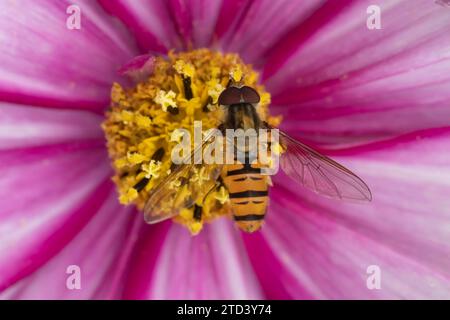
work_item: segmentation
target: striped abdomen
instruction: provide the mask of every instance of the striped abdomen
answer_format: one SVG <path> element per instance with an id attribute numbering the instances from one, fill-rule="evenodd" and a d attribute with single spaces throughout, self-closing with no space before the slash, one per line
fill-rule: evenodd
<path id="1" fill-rule="evenodd" d="M 261 226 L 265 215 L 268 202 L 268 176 L 260 175 L 260 169 L 254 165 L 244 164 L 240 164 L 226 165 L 222 174 L 222 179 L 228 190 L 231 204 L 233 211 L 234 219 L 238 227 L 242 230 L 248 232 L 253 232 L 259 229 Z"/>

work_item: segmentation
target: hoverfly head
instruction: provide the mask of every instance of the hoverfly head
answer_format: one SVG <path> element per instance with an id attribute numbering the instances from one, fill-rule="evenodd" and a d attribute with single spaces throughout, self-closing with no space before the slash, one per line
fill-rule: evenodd
<path id="1" fill-rule="evenodd" d="M 260 102 L 260 96 L 256 90 L 248 86 L 236 87 L 238 86 L 230 86 L 224 90 L 220 95 L 218 101 L 220 105 L 228 106 L 232 105 L 243 104 L 256 104 Z"/>

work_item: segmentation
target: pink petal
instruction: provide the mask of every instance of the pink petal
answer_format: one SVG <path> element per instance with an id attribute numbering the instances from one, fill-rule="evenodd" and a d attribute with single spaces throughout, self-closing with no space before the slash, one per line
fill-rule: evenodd
<path id="1" fill-rule="evenodd" d="M 217 20 L 215 31 L 216 36 L 220 39 L 222 39 L 226 33 L 230 33 L 230 30 L 234 30 L 239 24 L 240 18 L 244 17 L 248 10 L 251 4 L 251 0 L 229 0 L 227 1 L 223 1 L 220 11 L 220 14 Z"/>
<path id="2" fill-rule="evenodd" d="M 0 6 L 0 37 L 2 44 L 0 55 L 2 66 L 0 73 L 0 100 L 11 102 L 63 108 L 83 108 L 100 111 L 108 104 L 112 82 L 117 78 L 116 72 L 119 67 L 136 55 L 133 44 L 128 35 L 110 18 L 105 15 L 103 10 L 93 1 L 77 1 L 78 5 L 81 10 L 81 30 L 69 30 L 66 26 L 66 21 L 70 15 L 65 12 L 71 3 L 55 0 L 44 2 L 24 0 L 2 2 Z"/>
<path id="3" fill-rule="evenodd" d="M 168 6 L 164 1 L 154 0 L 147 1 L 125 0 L 99 0 L 100 5 L 108 12 L 119 19 L 128 27 L 135 37 L 142 51 L 147 52 L 149 51 L 154 52 L 166 53 L 169 49 L 181 47 L 181 42 L 178 36 L 171 13 Z"/>
<path id="4" fill-rule="evenodd" d="M 450 158 L 448 152 L 450 141 L 450 129 L 436 129 L 416 133 L 381 143 L 335 152 L 334 158 L 359 174 L 372 189 L 373 203 L 355 204 L 324 198 L 302 189 L 288 178 L 278 177 L 271 195 L 272 204 L 264 234 L 268 244 L 276 254 L 282 267 L 279 271 L 279 283 L 273 286 L 285 287 L 293 298 L 304 297 L 306 293 L 316 298 L 359 298 L 428 299 L 433 298 L 448 299 L 450 295 L 450 232 L 450 199 L 448 195 L 450 176 Z M 369 290 L 366 285 L 367 269 L 371 264 L 381 268 L 381 290 Z M 249 252 L 259 252 L 259 243 L 249 243 Z M 295 282 L 289 281 L 293 277 Z"/>
<path id="5" fill-rule="evenodd" d="M 120 19 L 133 33 L 136 37 L 141 47 L 144 51 L 148 51 L 164 53 L 171 49 L 185 49 L 192 46 L 197 47 L 205 47 L 209 46 L 214 36 L 214 31 L 220 14 L 225 3 L 221 1 L 193 0 L 147 1 L 121 0 L 100 0 L 101 5 L 109 12 Z"/>
<path id="6" fill-rule="evenodd" d="M 141 55 L 134 58 L 119 69 L 119 74 L 126 76 L 131 80 L 136 83 L 141 82 L 147 79 L 147 77 L 151 75 L 154 71 L 155 57 L 152 55 L 145 54 L 147 55 Z"/>
<path id="7" fill-rule="evenodd" d="M 366 25 L 366 10 L 372 1 L 358 1 L 341 12 L 310 36 L 305 38 L 296 33 L 284 41 L 297 45 L 289 50 L 276 49 L 267 63 L 266 77 L 273 75 L 266 84 L 272 93 L 275 112 L 280 112 L 286 116 L 285 128 L 308 139 L 323 143 L 351 143 L 382 139 L 391 136 L 423 129 L 449 125 L 450 110 L 447 106 L 450 102 L 449 79 L 450 64 L 450 16 L 445 8 L 428 1 L 417 1 L 413 7 L 408 1 L 381 1 L 382 30 L 367 30 Z M 274 65 L 282 64 L 278 71 Z"/>
<path id="8" fill-rule="evenodd" d="M 168 6 L 174 21 L 178 33 L 183 40 L 185 49 L 188 49 L 193 46 L 197 48 L 206 47 L 210 46 L 214 36 L 214 32 L 222 7 L 225 5 L 223 0 L 212 1 L 206 0 L 168 0 Z"/>
<path id="9" fill-rule="evenodd" d="M 103 141 L 104 137 L 100 127 L 101 117 L 89 112 L 72 110 L 49 110 L 45 108 L 23 106 L 5 103 L 0 103 L 0 150 L 14 148 L 23 148 L 41 145 L 56 144 L 66 142 L 97 139 Z"/>
<path id="10" fill-rule="evenodd" d="M 123 277 L 123 270 L 118 269 L 118 260 L 132 236 L 134 221 L 139 217 L 129 208 L 125 208 L 118 203 L 115 190 L 108 186 L 109 194 L 93 217 L 65 247 L 35 272 L 17 283 L 0 294 L 0 298 L 5 299 L 94 299 L 119 298 L 121 286 L 114 287 L 114 277 L 118 272 Z M 67 268 L 74 265 L 80 267 L 81 285 L 81 290 L 67 289 L 66 282 L 70 274 L 66 273 Z"/>
<path id="11" fill-rule="evenodd" d="M 285 300 L 290 299 L 295 296 L 298 299 L 311 299 L 312 297 L 297 279 L 293 275 L 286 272 L 280 273 L 284 268 L 277 254 L 268 243 L 268 239 L 263 236 L 264 232 L 258 232 L 251 234 L 243 234 L 243 236 L 249 257 L 264 293 L 265 298 L 270 299 L 281 299 Z M 294 295 L 291 290 L 296 290 Z"/>
<path id="12" fill-rule="evenodd" d="M 238 232 L 232 225 L 231 221 L 221 220 L 205 227 L 201 234 L 193 238 L 182 226 L 169 223 L 150 227 L 144 240 L 140 241 L 142 247 L 138 248 L 129 275 L 128 286 L 125 292 L 125 298 L 132 299 L 261 299 L 262 295 L 257 281 L 249 262 Z"/>
<path id="13" fill-rule="evenodd" d="M 189 0 L 188 2 L 190 13 L 192 28 L 192 40 L 195 47 L 205 47 L 210 46 L 214 36 L 214 31 L 219 17 L 222 13 L 221 9 L 225 2 L 229 2 L 225 0 L 218 1 L 202 0 Z M 176 2 L 181 0 L 176 0 Z"/>
<path id="14" fill-rule="evenodd" d="M 193 19 L 192 21 L 191 11 L 189 7 L 189 0 L 168 0 L 167 3 L 172 16 L 172 18 L 176 26 L 177 31 L 183 39 L 185 46 L 192 41 L 192 31 L 193 25 L 192 27 Z"/>
<path id="15" fill-rule="evenodd" d="M 34 271 L 64 247 L 94 215 L 110 193 L 112 187 L 109 181 L 110 172 L 105 151 L 102 144 L 87 143 L 74 143 L 5 151 L 0 151 L 0 205 L 2 209 L 0 213 L 1 224 L 0 229 L 0 267 L 0 291 Z"/>
<path id="16" fill-rule="evenodd" d="M 281 39 L 291 30 L 302 23 L 314 10 L 321 6 L 324 1 L 318 0 L 307 1 L 289 0 L 274 1 L 268 0 L 264 0 L 241 4 L 239 9 L 229 14 L 234 20 L 228 21 L 228 32 L 224 34 L 220 42 L 222 48 L 226 51 L 239 52 L 242 57 L 247 61 L 253 63 L 261 63 L 267 51 L 277 42 Z M 223 7 L 230 7 L 239 1 L 231 1 L 230 5 L 227 0 Z M 223 22 L 217 27 L 222 29 Z"/>
<path id="17" fill-rule="evenodd" d="M 268 53 L 268 59 L 264 70 L 263 79 L 267 79 L 278 73 L 281 67 L 287 67 L 287 62 L 307 43 L 313 39 L 315 39 L 316 34 L 320 32 L 329 24 L 334 22 L 339 15 L 346 11 L 356 1 L 348 0 L 343 0 L 339 1 L 328 1 L 326 2 L 309 16 L 304 22 L 299 24 L 294 28 L 290 29 L 288 33 L 275 44 Z M 354 22 L 354 18 L 348 21 Z M 338 30 L 344 30 L 341 26 Z"/>

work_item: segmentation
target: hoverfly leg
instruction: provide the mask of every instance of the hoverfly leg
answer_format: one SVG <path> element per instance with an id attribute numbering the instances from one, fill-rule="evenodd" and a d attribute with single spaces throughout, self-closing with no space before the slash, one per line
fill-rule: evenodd
<path id="1" fill-rule="evenodd" d="M 202 206 L 200 206 L 196 204 L 194 204 L 194 207 L 193 218 L 198 221 L 201 221 L 202 217 L 202 209 L 207 197 L 208 197 L 210 193 L 224 185 L 223 182 L 222 178 L 219 176 L 215 184 L 208 191 L 203 198 L 202 202 Z"/>
<path id="2" fill-rule="evenodd" d="M 203 199 L 202 204 L 204 204 L 206 200 L 210 193 L 217 189 L 218 189 L 222 186 L 224 186 L 224 184 L 221 176 L 219 176 L 213 187 L 207 192 Z"/>
<path id="3" fill-rule="evenodd" d="M 225 123 L 224 125 L 223 123 L 219 125 L 217 129 L 221 132 L 224 137 L 226 134 L 226 130 Z"/>

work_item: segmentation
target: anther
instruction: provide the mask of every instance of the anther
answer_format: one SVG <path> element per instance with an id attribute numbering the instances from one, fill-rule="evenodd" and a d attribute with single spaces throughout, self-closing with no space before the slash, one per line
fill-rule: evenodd
<path id="1" fill-rule="evenodd" d="M 170 114 L 174 115 L 178 115 L 179 113 L 179 112 L 178 108 L 172 106 L 168 106 L 167 110 Z"/>
<path id="2" fill-rule="evenodd" d="M 183 80 L 184 90 L 185 97 L 187 100 L 191 100 L 193 98 L 193 94 L 191 86 L 191 79 L 192 78 L 183 76 Z"/>

